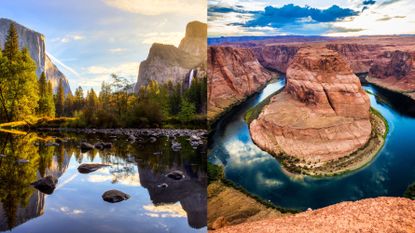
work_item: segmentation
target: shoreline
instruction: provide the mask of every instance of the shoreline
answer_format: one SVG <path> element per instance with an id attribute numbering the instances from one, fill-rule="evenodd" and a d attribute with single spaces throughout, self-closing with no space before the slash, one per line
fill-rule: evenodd
<path id="1" fill-rule="evenodd" d="M 395 89 L 390 87 L 388 87 L 378 82 L 373 81 L 377 79 L 373 78 L 366 76 L 368 77 L 365 77 L 366 82 L 379 88 L 384 90 L 389 91 L 394 93 L 399 94 L 413 101 L 414 105 L 415 103 L 415 90 L 411 90 L 407 91 L 399 89 Z"/>
<path id="2" fill-rule="evenodd" d="M 249 95 L 238 101 L 234 103 L 227 107 L 217 114 L 211 119 L 208 118 L 209 131 L 213 131 L 213 129 L 219 121 L 232 111 L 232 110 L 245 102 L 250 98 L 261 92 L 267 85 L 274 81 L 278 81 L 281 77 L 281 76 L 285 74 L 281 73 L 277 73 L 277 76 L 272 78 L 267 82 L 260 88 L 256 91 L 250 95 Z"/>

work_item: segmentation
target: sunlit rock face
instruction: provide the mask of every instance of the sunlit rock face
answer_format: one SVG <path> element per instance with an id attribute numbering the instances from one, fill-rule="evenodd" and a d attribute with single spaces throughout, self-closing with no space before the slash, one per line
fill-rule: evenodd
<path id="1" fill-rule="evenodd" d="M 201 228 L 207 226 L 207 195 L 206 191 L 207 185 L 207 175 L 199 171 L 194 173 L 191 168 L 174 165 L 165 171 L 156 171 L 143 165 L 139 165 L 140 184 L 148 190 L 152 203 L 162 209 L 164 204 L 173 204 L 179 202 L 181 206 L 186 213 L 189 225 L 195 228 Z M 169 172 L 176 170 L 182 171 L 184 175 L 184 179 L 176 180 L 172 179 L 166 176 Z"/>
<path id="2" fill-rule="evenodd" d="M 304 48 L 299 50 L 287 70 L 287 83 L 284 91 L 272 97 L 269 104 L 265 106 L 257 119 L 251 122 L 250 127 L 252 138 L 259 147 L 275 155 L 284 153 L 306 161 L 312 162 L 333 160 L 348 155 L 363 146 L 369 140 L 371 132 L 370 113 L 370 103 L 369 98 L 362 88 L 359 80 L 347 62 L 337 52 L 324 48 Z"/>
<path id="3" fill-rule="evenodd" d="M 273 218 L 265 219 L 260 221 L 244 223 L 239 225 L 222 228 L 216 231 L 219 233 L 234 233 L 245 232 L 249 233 L 270 232 L 288 233 L 297 232 L 310 232 L 315 233 L 338 232 L 375 232 L 379 233 L 398 232 L 414 232 L 415 228 L 413 222 L 415 218 L 415 201 L 406 198 L 386 197 L 379 197 L 360 200 L 355 202 L 343 202 L 320 209 L 307 211 L 297 214 L 285 217 Z"/>
<path id="4" fill-rule="evenodd" d="M 215 46 L 211 46 L 208 50 L 208 116 L 211 120 L 216 117 L 227 109 L 233 105 L 238 103 L 256 92 L 261 88 L 272 78 L 272 74 L 263 67 L 258 61 L 253 53 L 250 49 Z"/>
<path id="5" fill-rule="evenodd" d="M 371 68 L 367 79 L 371 82 L 385 88 L 405 93 L 413 99 L 415 100 L 415 70 L 413 64 L 413 57 L 415 53 L 406 52 L 404 51 L 396 50 L 394 51 L 389 51 L 385 52 L 377 57 Z"/>
<path id="6" fill-rule="evenodd" d="M 186 28 L 186 32 L 185 36 L 181 41 L 179 46 L 179 50 L 180 49 L 190 54 L 198 57 L 204 61 L 206 60 L 207 52 L 207 24 L 196 21 L 193 21 L 188 24 Z"/>
<path id="7" fill-rule="evenodd" d="M 28 48 L 31 57 L 35 62 L 37 66 L 36 74 L 40 78 L 41 73 L 45 72 L 47 80 L 51 81 L 53 87 L 56 92 L 58 86 L 59 80 L 62 80 L 64 88 L 66 94 L 71 92 L 69 84 L 67 79 L 63 73 L 57 68 L 46 54 L 45 43 L 45 39 L 43 35 L 37 32 L 27 28 L 11 20 L 2 18 L 0 20 L 0 47 L 4 49 L 4 44 L 6 40 L 9 28 L 11 23 L 14 23 L 19 36 L 19 44 L 20 48 Z"/>
<path id="8" fill-rule="evenodd" d="M 170 80 L 173 84 L 180 83 L 186 89 L 189 85 L 189 75 L 192 74 L 192 70 L 197 70 L 197 72 L 193 72 L 194 76 L 199 78 L 206 74 L 207 24 L 196 21 L 194 21 L 187 24 L 185 37 L 181 41 L 179 47 L 164 44 L 154 43 L 151 47 L 147 59 L 141 62 L 140 64 L 138 77 L 135 86 L 135 92 L 138 92 L 142 86 L 147 85 L 151 80 L 155 80 L 160 84 L 167 84 Z"/>

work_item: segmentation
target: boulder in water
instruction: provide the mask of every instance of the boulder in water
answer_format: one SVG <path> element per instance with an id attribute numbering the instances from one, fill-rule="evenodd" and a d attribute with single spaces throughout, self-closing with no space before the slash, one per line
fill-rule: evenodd
<path id="1" fill-rule="evenodd" d="M 184 178 L 185 177 L 183 172 L 178 170 L 177 170 L 170 172 L 165 176 L 174 180 L 180 180 Z"/>
<path id="2" fill-rule="evenodd" d="M 90 150 L 94 149 L 94 145 L 84 142 L 82 142 L 80 146 L 81 150 L 84 152 L 86 152 Z"/>
<path id="3" fill-rule="evenodd" d="M 43 178 L 38 180 L 38 181 L 32 183 L 31 185 L 32 185 L 37 189 L 43 193 L 48 194 L 48 195 L 52 194 L 56 187 L 57 182 L 58 184 L 58 179 L 55 177 L 51 176 L 47 176 Z"/>
<path id="4" fill-rule="evenodd" d="M 114 203 L 120 202 L 126 200 L 130 198 L 130 196 L 129 195 L 118 190 L 108 190 L 110 191 L 106 191 L 102 196 L 103 200 L 107 202 Z"/>
<path id="5" fill-rule="evenodd" d="M 110 166 L 111 165 L 102 164 L 98 164 L 94 163 L 96 164 L 82 164 L 78 167 L 78 171 L 83 174 L 86 174 L 96 171 L 101 168 L 104 167 Z"/>

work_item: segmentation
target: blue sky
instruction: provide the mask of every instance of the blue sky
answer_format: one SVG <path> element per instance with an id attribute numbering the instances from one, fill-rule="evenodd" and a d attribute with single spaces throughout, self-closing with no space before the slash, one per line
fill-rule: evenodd
<path id="1" fill-rule="evenodd" d="M 208 0 L 208 11 L 209 33 L 209 37 L 226 36 L 259 35 L 314 35 L 337 36 L 380 35 L 393 34 L 415 34 L 415 5 L 412 0 L 298 0 L 294 1 L 282 0 Z"/>
<path id="2" fill-rule="evenodd" d="M 172 44 L 177 46 L 184 34 L 186 25 L 189 21 L 196 20 L 206 22 L 206 12 L 207 4 L 206 0 L 57 0 L 1 0 L 0 18 L 8 18 L 45 35 L 46 39 L 46 49 L 62 72 L 68 77 L 72 90 L 80 85 L 85 89 L 93 88 L 99 90 L 102 81 L 109 80 L 109 75 L 114 72 L 126 77 L 135 82 L 138 72 L 139 62 L 146 59 L 151 43 L 158 42 Z"/>

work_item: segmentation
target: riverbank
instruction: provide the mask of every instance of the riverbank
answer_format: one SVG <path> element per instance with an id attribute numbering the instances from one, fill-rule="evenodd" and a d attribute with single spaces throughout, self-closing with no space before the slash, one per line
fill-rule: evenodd
<path id="1" fill-rule="evenodd" d="M 208 230 L 216 230 L 228 226 L 235 225 L 247 222 L 251 222 L 271 218 L 277 218 L 297 213 L 300 211 L 279 207 L 252 194 L 251 194 L 244 189 L 236 185 L 232 182 L 224 178 L 223 168 L 217 165 L 208 164 L 208 170 L 209 182 L 207 190 L 208 190 Z"/>
<path id="2" fill-rule="evenodd" d="M 394 88 L 392 84 L 383 84 L 381 80 L 376 78 L 372 78 L 368 76 L 364 78 L 367 82 L 373 85 L 379 87 L 377 88 L 385 89 L 385 90 L 400 94 L 407 97 L 413 101 L 415 105 L 415 90 L 404 90 L 400 88 Z"/>
<path id="3" fill-rule="evenodd" d="M 272 78 L 256 91 L 253 93 L 231 104 L 226 108 L 222 109 L 218 112 L 216 112 L 208 111 L 208 113 L 207 117 L 208 121 L 209 129 L 212 130 L 216 124 L 220 119 L 224 117 L 231 112 L 236 107 L 247 101 L 250 98 L 256 95 L 262 91 L 267 85 L 282 78 L 282 74 L 279 73 L 278 75 Z"/>

